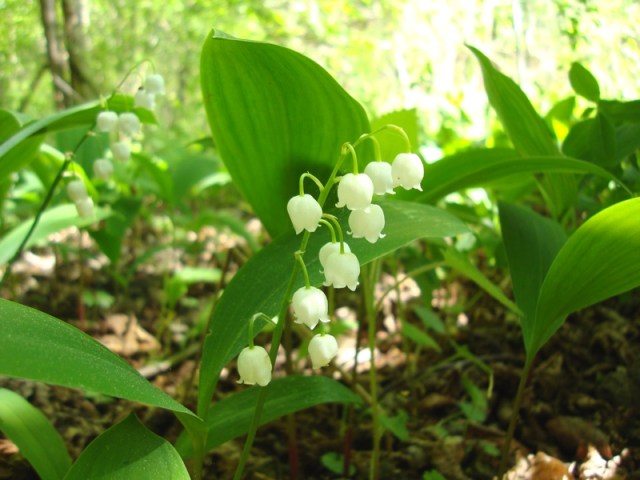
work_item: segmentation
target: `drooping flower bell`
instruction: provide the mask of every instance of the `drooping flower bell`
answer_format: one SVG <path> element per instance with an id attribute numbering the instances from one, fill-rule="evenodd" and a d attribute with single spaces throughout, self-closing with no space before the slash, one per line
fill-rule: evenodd
<path id="1" fill-rule="evenodd" d="M 333 253 L 340 253 L 340 242 L 327 242 L 319 251 L 319 260 L 323 269 L 327 268 L 326 267 L 327 258 Z M 349 246 L 346 242 L 343 242 L 344 252 L 348 253 L 352 252 Z"/>
<path id="2" fill-rule="evenodd" d="M 316 369 L 322 367 L 327 366 L 332 359 L 337 355 L 338 349 L 338 345 L 336 339 L 332 335 L 324 334 L 316 334 L 310 341 L 308 348 L 309 355 L 312 363 L 312 368 Z"/>
<path id="3" fill-rule="evenodd" d="M 287 210 L 297 235 L 304 230 L 314 232 L 317 228 L 322 215 L 322 209 L 317 200 L 308 194 L 292 196 L 287 205 Z"/>
<path id="4" fill-rule="evenodd" d="M 335 289 L 347 287 L 354 292 L 358 284 L 358 279 L 360 271 L 360 266 L 357 257 L 352 253 L 344 251 L 345 253 L 336 252 L 332 253 L 327 257 L 324 270 L 325 278 L 325 286 L 333 285 Z"/>
<path id="5" fill-rule="evenodd" d="M 294 293 L 292 300 L 292 306 L 295 318 L 295 323 L 299 323 L 307 325 L 310 329 L 314 329 L 319 321 L 324 323 L 329 322 L 328 309 L 328 301 L 324 292 L 318 288 L 312 287 L 302 287 Z"/>
<path id="6" fill-rule="evenodd" d="M 112 162 L 107 159 L 101 159 L 94 160 L 93 167 L 94 176 L 102 180 L 108 180 L 113 173 L 113 166 Z"/>
<path id="7" fill-rule="evenodd" d="M 401 186 L 408 190 L 413 188 L 422 191 L 421 185 L 420 184 L 424 176 L 424 166 L 421 159 L 416 154 L 410 153 L 400 153 L 395 158 L 392 164 L 392 174 L 394 186 Z"/>
<path id="8" fill-rule="evenodd" d="M 129 145 L 125 142 L 119 141 L 121 142 L 115 142 L 111 144 L 111 151 L 114 159 L 122 161 L 127 161 L 131 159 L 131 154 Z"/>
<path id="9" fill-rule="evenodd" d="M 118 116 L 116 112 L 110 111 L 103 111 L 98 114 L 96 121 L 96 126 L 99 132 L 110 132 L 114 131 L 117 126 L 118 122 Z"/>
<path id="10" fill-rule="evenodd" d="M 75 204 L 78 214 L 82 218 L 88 218 L 93 216 L 94 212 L 94 203 L 91 197 L 87 197 L 76 200 Z"/>
<path id="11" fill-rule="evenodd" d="M 265 386 L 271 381 L 272 369 L 271 361 L 267 352 L 263 347 L 257 346 L 248 346 L 243 349 L 240 354 L 237 361 L 237 366 L 240 377 L 237 383 L 251 385 L 257 384 L 261 386 Z"/>
<path id="12" fill-rule="evenodd" d="M 156 95 L 164 95 L 165 89 L 164 78 L 159 74 L 151 74 L 146 77 L 144 87 L 147 92 Z"/>
<path id="13" fill-rule="evenodd" d="M 391 194 L 396 194 L 393 190 L 393 181 L 391 164 L 380 161 L 375 161 L 368 164 L 365 168 L 364 172 L 372 181 L 374 188 L 374 194 L 378 195 Z"/>
<path id="14" fill-rule="evenodd" d="M 354 210 L 367 208 L 370 204 L 373 196 L 374 188 L 372 180 L 365 174 L 356 174 L 350 173 L 343 176 L 338 185 L 337 196 L 338 194 L 338 203 L 335 205 L 340 208 L 345 206 L 350 210 Z"/>
<path id="15" fill-rule="evenodd" d="M 147 90 L 140 89 L 135 93 L 134 98 L 134 106 L 143 108 L 154 111 L 155 107 L 155 95 L 146 91 Z"/>
<path id="16" fill-rule="evenodd" d="M 384 213 L 381 207 L 375 204 L 371 204 L 369 208 L 362 210 L 355 210 L 351 212 L 348 221 L 353 238 L 364 238 L 371 243 L 375 243 L 379 238 L 383 238 L 385 235 L 381 233 L 385 223 Z"/>
<path id="17" fill-rule="evenodd" d="M 69 182 L 66 188 L 67 195 L 72 201 L 76 202 L 83 199 L 87 198 L 88 195 L 86 186 L 82 179 L 76 179 Z"/>
<path id="18" fill-rule="evenodd" d="M 124 135 L 128 136 L 132 136 L 138 133 L 141 129 L 141 123 L 138 117 L 135 113 L 130 112 L 126 112 L 119 115 L 118 120 L 118 127 L 120 132 Z"/>

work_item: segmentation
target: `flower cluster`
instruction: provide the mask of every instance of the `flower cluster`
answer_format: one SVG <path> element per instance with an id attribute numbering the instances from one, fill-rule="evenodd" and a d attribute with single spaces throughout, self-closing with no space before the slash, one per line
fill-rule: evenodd
<path id="1" fill-rule="evenodd" d="M 87 188 L 83 180 L 77 177 L 75 179 L 70 181 L 67 185 L 67 189 L 66 189 L 68 197 L 74 202 L 79 216 L 83 218 L 88 218 L 92 216 L 94 212 L 94 203 L 92 198 L 88 194 Z"/>
<path id="2" fill-rule="evenodd" d="M 310 173 L 303 174 L 300 178 L 299 193 L 288 201 L 287 210 L 296 234 L 316 231 L 320 225 L 326 225 L 331 233 L 331 241 L 322 246 L 319 252 L 319 259 L 325 278 L 323 285 L 334 288 L 348 288 L 353 291 L 357 289 L 360 272 L 360 262 L 343 238 L 341 226 L 335 216 L 323 213 L 322 204 L 333 184 L 337 182 L 337 208 L 346 207 L 349 211 L 348 224 L 352 238 L 363 238 L 372 244 L 385 236 L 382 232 L 386 224 L 383 209 L 372 201 L 375 195 L 393 194 L 395 187 L 422 190 L 420 185 L 424 175 L 423 161 L 414 153 L 399 153 L 391 163 L 387 163 L 378 158 L 367 165 L 363 173 L 359 173 L 355 149 L 352 144 L 345 144 L 340 162 L 349 152 L 353 158 L 353 173 L 348 173 L 333 181 L 337 168 L 326 186 Z M 305 285 L 297 290 L 290 299 L 295 323 L 306 325 L 311 331 L 320 325 L 320 333 L 312 337 L 307 348 L 313 369 L 326 366 L 338 354 L 338 344 L 336 338 L 325 332 L 325 326 L 330 320 L 328 299 L 322 289 L 311 286 L 303 257 L 304 252 L 295 252 L 305 278 Z M 271 378 L 271 363 L 265 360 L 266 353 L 251 344 L 240 353 L 238 368 L 242 383 L 264 385 L 259 381 Z M 305 178 L 311 178 L 318 186 L 321 192 L 318 199 L 304 192 L 303 183 Z M 370 138 L 376 142 L 372 135 L 363 135 L 360 140 Z M 339 234 L 339 242 L 336 238 L 336 230 Z"/>

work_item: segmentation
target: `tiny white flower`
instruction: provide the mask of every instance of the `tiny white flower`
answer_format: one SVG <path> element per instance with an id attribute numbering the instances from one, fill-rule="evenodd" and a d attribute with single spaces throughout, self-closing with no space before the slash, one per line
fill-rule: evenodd
<path id="1" fill-rule="evenodd" d="M 319 260 L 323 268 L 326 268 L 326 261 L 329 256 L 333 253 L 340 253 L 340 242 L 327 242 L 319 251 Z M 349 245 L 345 241 L 343 244 L 344 248 L 344 252 L 347 253 L 351 252 Z"/>
<path id="2" fill-rule="evenodd" d="M 261 386 L 265 386 L 271 381 L 272 367 L 267 351 L 262 347 L 258 346 L 250 347 L 248 346 L 243 349 L 240 354 L 237 361 L 237 366 L 240 377 L 237 383 L 251 385 L 257 384 Z"/>
<path id="3" fill-rule="evenodd" d="M 165 92 L 164 78 L 159 74 L 151 74 L 146 77 L 145 82 L 145 90 L 149 93 L 156 95 L 163 95 Z"/>
<path id="4" fill-rule="evenodd" d="M 374 192 L 376 195 L 395 194 L 393 189 L 392 165 L 386 162 L 376 161 L 368 164 L 365 168 L 364 173 L 371 178 L 374 188 Z"/>
<path id="5" fill-rule="evenodd" d="M 147 90 L 139 89 L 134 96 L 134 106 L 137 107 L 144 108 L 148 110 L 155 110 L 155 95 L 146 91 Z"/>
<path id="6" fill-rule="evenodd" d="M 369 208 L 362 210 L 355 210 L 351 212 L 348 221 L 353 238 L 364 238 L 371 243 L 375 243 L 379 238 L 383 238 L 385 235 L 381 233 L 385 223 L 384 213 L 382 209 L 379 205 L 373 204 Z"/>
<path id="7" fill-rule="evenodd" d="M 138 133 L 141 129 L 141 123 L 138 117 L 135 113 L 130 112 L 126 112 L 119 115 L 118 120 L 118 127 L 120 132 L 124 135 L 128 136 L 132 136 Z"/>
<path id="8" fill-rule="evenodd" d="M 87 218 L 93 216 L 94 212 L 94 205 L 93 201 L 91 197 L 87 197 L 79 199 L 75 202 L 75 204 L 78 213 L 81 218 Z"/>
<path id="9" fill-rule="evenodd" d="M 85 184 L 82 179 L 77 179 L 69 182 L 66 189 L 68 197 L 73 201 L 76 202 L 88 197 L 87 189 Z"/>
<path id="10" fill-rule="evenodd" d="M 332 285 L 336 288 L 342 288 L 347 287 L 354 292 L 358 284 L 358 279 L 360 271 L 360 266 L 357 257 L 352 253 L 344 253 L 334 252 L 327 257 L 324 271 L 325 279 L 324 286 Z"/>
<path id="11" fill-rule="evenodd" d="M 95 177 L 104 180 L 108 180 L 111 176 L 113 172 L 113 164 L 107 159 L 96 159 L 93 164 L 93 170 Z"/>
<path id="12" fill-rule="evenodd" d="M 99 132 L 110 132 L 114 131 L 118 123 L 118 116 L 116 112 L 110 111 L 103 111 L 98 114 L 96 121 L 96 125 Z"/>
<path id="13" fill-rule="evenodd" d="M 129 146 L 126 142 L 119 141 L 121 142 L 115 142 L 111 144 L 111 151 L 114 159 L 123 161 L 127 161 L 131 158 L 131 154 Z"/>
<path id="14" fill-rule="evenodd" d="M 422 161 L 418 155 L 411 153 L 400 153 L 395 158 L 392 164 L 392 173 L 394 186 L 401 186 L 408 190 L 413 188 L 422 191 L 421 185 L 420 184 L 424 175 L 424 166 Z"/>
<path id="15" fill-rule="evenodd" d="M 296 234 L 302 233 L 303 229 L 313 233 L 317 228 L 322 215 L 322 209 L 318 202 L 309 194 L 295 196 L 290 199 L 287 205 L 287 210 L 294 227 Z"/>
<path id="16" fill-rule="evenodd" d="M 309 355 L 314 369 L 327 366 L 332 359 L 338 354 L 338 347 L 337 340 L 332 335 L 324 334 L 318 334 L 313 337 L 310 342 L 308 348 Z"/>
<path id="17" fill-rule="evenodd" d="M 354 174 L 350 173 L 343 176 L 339 183 L 337 192 L 338 196 L 338 200 L 337 207 L 346 207 L 350 210 L 364 209 L 370 205 L 373 196 L 374 188 L 372 180 L 365 174 Z"/>
<path id="18" fill-rule="evenodd" d="M 302 323 L 306 325 L 311 329 L 315 328 L 319 321 L 324 322 L 329 322 L 328 311 L 328 301 L 326 296 L 322 290 L 314 287 L 302 287 L 295 292 L 292 298 L 292 306 L 295 318 L 295 323 Z"/>

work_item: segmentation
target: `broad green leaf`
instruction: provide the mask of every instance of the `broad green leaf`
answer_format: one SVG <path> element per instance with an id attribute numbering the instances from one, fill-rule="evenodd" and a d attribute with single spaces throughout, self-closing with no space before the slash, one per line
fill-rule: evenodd
<path id="1" fill-rule="evenodd" d="M 496 112 L 507 134 L 518 153 L 524 156 L 559 156 L 560 152 L 557 144 L 545 122 L 535 110 L 526 95 L 515 82 L 495 68 L 490 60 L 481 52 L 473 47 L 468 46 L 480 63 L 486 92 L 490 103 Z M 569 175 L 554 175 L 546 175 L 540 185 L 548 200 L 549 206 L 556 217 L 561 216 L 572 204 L 577 194 L 577 187 L 575 179 Z"/>
<path id="2" fill-rule="evenodd" d="M 260 419 L 260 426 L 286 415 L 323 403 L 361 403 L 361 399 L 349 389 L 340 383 L 330 378 L 318 375 L 308 376 L 295 375 L 273 380 L 267 387 L 268 391 L 262 415 Z M 254 413 L 257 398 L 261 387 L 248 387 L 216 403 L 211 409 L 205 422 L 208 432 L 206 449 L 211 450 L 227 441 L 245 434 L 248 430 Z M 189 458 L 192 453 L 190 442 L 187 436 L 183 434 L 176 443 L 176 447 L 184 458 Z"/>
<path id="3" fill-rule="evenodd" d="M 416 196 L 414 200 L 424 202 L 432 202 L 450 193 L 473 187 L 488 186 L 497 181 L 516 175 L 522 175 L 546 172 L 564 173 L 569 172 L 594 174 L 621 183 L 612 174 L 600 167 L 591 163 L 576 159 L 562 156 L 531 156 L 521 157 L 511 149 L 482 149 L 464 152 L 446 157 L 429 165 L 425 165 L 425 175 L 422 184 L 424 192 Z"/>
<path id="4" fill-rule="evenodd" d="M 640 198 L 635 198 L 611 206 L 590 218 L 571 236 L 560 250 L 548 271 L 540 292 L 535 320 L 530 329 L 530 334 L 525 339 L 528 354 L 533 355 L 559 328 L 570 313 L 624 292 L 640 286 L 640 220 Z"/>
<path id="5" fill-rule="evenodd" d="M 215 310 L 210 327 L 210 333 L 205 339 L 200 377 L 198 412 L 205 412 L 211 400 L 219 373 L 226 364 L 247 344 L 248 326 L 249 319 L 256 313 L 261 312 L 272 318 L 279 311 L 294 264 L 294 253 L 300 246 L 301 236 L 295 236 L 290 225 L 290 232 L 277 239 L 249 260 L 228 285 Z M 416 203 L 387 200 L 380 202 L 386 217 L 385 237 L 373 245 L 362 239 L 346 238 L 347 242 L 362 264 L 391 253 L 412 241 L 421 238 L 439 238 L 463 233 L 468 230 L 458 219 L 439 209 Z M 330 241 L 329 233 L 324 227 L 312 234 L 304 257 L 312 285 L 321 285 L 324 279 L 318 259 L 318 252 L 322 245 Z M 343 230 L 348 232 L 347 215 L 343 209 L 339 214 Z M 303 286 L 301 274 L 296 281 L 296 286 Z"/>
<path id="6" fill-rule="evenodd" d="M 547 272 L 556 255 L 566 240 L 566 234 L 559 224 L 534 212 L 527 208 L 500 202 L 499 207 L 500 223 L 510 271 L 515 299 L 518 306 L 522 312 L 521 325 L 525 342 L 531 337 L 534 327 L 536 306 L 540 290 Z"/>
<path id="7" fill-rule="evenodd" d="M 632 123 L 640 123 L 640 100 L 635 100 L 626 102 L 614 100 L 601 100 L 598 104 L 598 110 L 612 119 L 616 124 L 625 122 Z"/>
<path id="8" fill-rule="evenodd" d="M 73 326 L 42 312 L 4 299 L 0 300 L 0 375 L 33 380 L 96 392 L 163 408 L 177 412 L 190 413 L 189 410 L 163 392 L 156 388 L 120 357 L 89 336 Z"/>
<path id="9" fill-rule="evenodd" d="M 574 91 L 579 95 L 593 102 L 598 102 L 600 99 L 600 89 L 597 80 L 588 69 L 578 62 L 573 62 L 569 72 L 569 77 L 570 83 Z"/>
<path id="10" fill-rule="evenodd" d="M 37 242 L 48 237 L 49 235 L 71 226 L 84 227 L 88 226 L 111 215 L 110 210 L 103 208 L 96 208 L 94 218 L 80 218 L 74 205 L 70 204 L 64 204 L 45 211 L 25 247 L 28 248 Z M 0 265 L 11 259 L 18 249 L 20 244 L 25 237 L 33 222 L 33 219 L 29 219 L 20 224 L 4 236 L 0 242 Z"/>
<path id="11" fill-rule="evenodd" d="M 606 167 L 613 166 L 616 162 L 617 157 L 616 152 L 616 133 L 612 124 L 606 116 L 598 113 L 595 117 L 585 120 L 574 125 L 569 132 L 563 144 L 562 149 L 565 154 L 591 162 Z"/>
<path id="12" fill-rule="evenodd" d="M 23 142 L 11 151 L 10 154 L 0 158 L 0 181 L 13 172 L 18 170 L 29 162 L 34 157 L 37 152 L 39 147 L 43 140 L 43 136 L 35 136 Z M 19 131 L 22 125 L 19 117 L 15 114 L 6 110 L 0 110 L 0 150 L 8 140 Z"/>
<path id="13" fill-rule="evenodd" d="M 137 216 L 142 204 L 142 200 L 134 197 L 121 197 L 112 204 L 111 209 L 112 215 L 107 219 L 100 230 L 90 231 L 90 235 L 94 238 L 100 249 L 109 259 L 113 265 L 117 264 L 120 258 L 122 251 L 122 243 L 126 233 Z"/>
<path id="14" fill-rule="evenodd" d="M 85 449 L 69 471 L 64 480 L 113 480 L 154 479 L 189 480 L 190 476 L 179 454 L 169 442 L 149 430 L 138 420 L 134 414 L 130 414 L 125 420 L 107 430 L 98 437 Z"/>
<path id="15" fill-rule="evenodd" d="M 298 179 L 301 174 L 308 171 L 325 180 L 339 156 L 342 144 L 347 141 L 355 141 L 361 134 L 370 131 L 365 111 L 324 69 L 308 58 L 291 50 L 276 45 L 234 39 L 220 32 L 212 31 L 204 43 L 201 59 L 201 82 L 205 106 L 211 130 L 219 152 L 233 179 L 273 238 L 289 230 L 289 221 L 286 211 L 287 201 L 298 192 Z M 314 192 L 315 186 L 309 185 L 310 192 Z"/>
<path id="16" fill-rule="evenodd" d="M 21 396 L 7 389 L 0 389 L 0 429 L 19 449 L 36 471 L 42 480 L 61 480 L 71 465 L 71 460 L 61 437 L 41 411 L 36 408 Z"/>

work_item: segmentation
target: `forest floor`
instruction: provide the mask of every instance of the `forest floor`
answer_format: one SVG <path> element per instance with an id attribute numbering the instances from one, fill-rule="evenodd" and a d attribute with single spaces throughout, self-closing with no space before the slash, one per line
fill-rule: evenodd
<path id="1" fill-rule="evenodd" d="M 432 306 L 448 327 L 444 333 L 429 332 L 441 349 L 419 348 L 401 335 L 393 316 L 399 299 L 390 294 L 380 321 L 375 359 L 382 407 L 396 420 L 396 434 L 384 432 L 379 478 L 422 479 L 425 472 L 438 471 L 445 479 L 490 479 L 495 475 L 524 358 L 524 350 L 516 318 L 510 317 L 498 303 L 464 280 L 454 279 L 435 296 Z M 574 314 L 539 353 L 527 384 L 514 443 L 508 479 L 554 480 L 559 479 L 640 479 L 640 291 Z M 159 259 L 139 266 L 127 292 L 120 291 L 97 254 L 81 263 L 73 253 L 62 263 L 59 251 L 48 247 L 29 252 L 15 265 L 11 287 L 0 294 L 64 319 L 86 331 L 128 360 L 158 386 L 193 408 L 195 397 L 192 385 L 198 348 L 177 350 L 189 326 L 197 322 L 197 312 L 216 291 L 212 284 L 191 284 L 185 301 L 169 313 L 161 302 L 166 274 Z M 284 418 L 260 428 L 244 476 L 249 479 L 304 479 L 367 478 L 371 457 L 371 417 L 364 407 L 351 408 L 335 405 L 321 405 L 295 414 L 295 449 L 289 448 L 289 422 Z M 0 387 L 14 389 L 43 411 L 63 436 L 73 459 L 99 434 L 134 410 L 149 429 L 173 441 L 181 430 L 173 414 L 86 392 L 14 379 L 0 378 Z M 242 438 L 215 449 L 206 459 L 205 478 L 231 479 L 242 449 Z M 0 436 L 0 479 L 20 480 L 38 478 L 12 443 Z M 341 353 L 336 361 L 344 371 L 355 372 L 355 382 L 369 389 L 369 360 L 354 361 L 357 332 L 353 331 L 340 338 Z M 217 395 L 219 399 L 247 386 L 238 385 L 234 364 L 223 371 Z M 89 305 L 81 290 L 99 289 L 116 297 L 110 305 Z M 416 284 L 405 281 L 400 293 L 400 304 L 412 302 L 419 293 Z M 207 266 L 223 257 L 213 255 L 211 245 L 201 250 L 198 261 Z M 346 477 L 330 470 L 331 458 L 340 469 L 346 454 L 352 472 Z M 90 251 L 93 247 L 89 240 L 70 232 L 71 241 Z M 293 363 L 299 373 L 312 374 L 305 358 Z M 158 342 L 158 318 L 164 318 L 169 327 Z M 292 476 L 289 457 L 293 452 L 298 464 L 298 477 Z M 230 274 L 242 263 L 241 255 L 232 255 Z M 454 316 L 447 307 L 451 301 L 462 307 Z M 226 239 L 229 252 L 237 247 L 234 239 Z M 329 369 L 323 372 L 341 380 L 339 372 Z M 487 399 L 491 371 L 494 387 Z M 366 346 L 366 333 L 360 332 L 362 348 Z M 169 367 L 160 360 L 175 358 Z M 299 341 L 293 341 L 295 360 Z M 201 231 L 197 239 L 208 245 Z M 409 317 L 409 321 L 421 326 L 420 320 Z M 355 316 L 353 311 L 345 310 L 343 316 Z M 423 478 L 439 479 L 435 474 Z"/>

